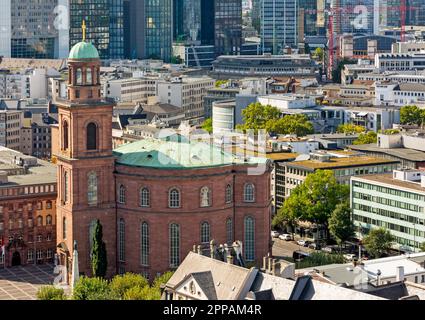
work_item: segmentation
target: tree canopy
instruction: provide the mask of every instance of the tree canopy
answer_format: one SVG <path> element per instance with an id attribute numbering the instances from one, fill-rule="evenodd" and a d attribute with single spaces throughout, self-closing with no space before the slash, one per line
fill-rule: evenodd
<path id="1" fill-rule="evenodd" d="M 329 230 L 331 234 L 335 239 L 339 245 L 341 245 L 353 237 L 354 237 L 355 228 L 351 218 L 351 209 L 348 201 L 338 204 L 332 213 L 328 221 L 329 226 Z"/>
<path id="2" fill-rule="evenodd" d="M 337 131 L 339 133 L 344 133 L 348 134 L 353 133 L 362 133 L 366 131 L 366 128 L 362 126 L 349 123 L 345 124 L 342 124 L 338 126 Z"/>
<path id="3" fill-rule="evenodd" d="M 377 141 L 377 133 L 373 131 L 370 131 L 366 133 L 361 133 L 358 138 L 352 143 L 355 145 L 369 144 L 376 143 Z"/>
<path id="4" fill-rule="evenodd" d="M 385 252 L 390 248 L 394 239 L 392 235 L 389 230 L 382 228 L 378 228 L 376 229 L 372 229 L 369 234 L 364 237 L 362 241 L 367 251 L 375 258 L 382 257 Z"/>
<path id="5" fill-rule="evenodd" d="M 415 125 L 422 126 L 425 122 L 425 110 L 423 109 L 418 108 L 417 106 L 409 105 L 410 106 L 405 106 L 400 109 L 400 120 L 401 124 L 410 125 Z"/>
<path id="6" fill-rule="evenodd" d="M 243 121 L 244 121 L 243 125 L 238 125 L 237 128 L 244 131 L 251 129 L 255 131 L 261 130 L 265 130 L 270 133 L 279 134 L 295 134 L 298 136 L 303 136 L 314 132 L 313 124 L 308 119 L 305 115 L 295 114 L 297 115 L 285 115 L 281 118 L 281 113 L 278 108 L 268 105 L 263 105 L 259 103 L 252 103 L 242 111 Z"/>
<path id="7" fill-rule="evenodd" d="M 283 206 L 274 219 L 274 226 L 282 225 L 285 221 L 290 221 L 303 220 L 325 225 L 328 225 L 328 220 L 338 204 L 348 199 L 349 193 L 349 187 L 338 183 L 331 170 L 319 170 L 314 173 L 309 174 L 304 182 L 296 187 L 285 202 Z"/>
<path id="8" fill-rule="evenodd" d="M 208 118 L 201 124 L 201 128 L 209 133 L 212 133 L 213 132 L 212 119 L 213 118 Z"/>

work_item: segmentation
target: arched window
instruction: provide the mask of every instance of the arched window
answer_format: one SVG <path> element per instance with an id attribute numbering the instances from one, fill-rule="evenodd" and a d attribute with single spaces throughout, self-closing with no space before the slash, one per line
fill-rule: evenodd
<path id="1" fill-rule="evenodd" d="M 124 204 L 126 201 L 126 190 L 124 186 L 122 185 L 119 186 L 118 195 L 118 202 L 122 204 Z"/>
<path id="2" fill-rule="evenodd" d="M 228 245 L 231 245 L 233 242 L 233 226 L 232 219 L 230 218 L 228 218 L 226 222 L 226 241 Z"/>
<path id="3" fill-rule="evenodd" d="M 93 84 L 92 70 L 91 68 L 87 68 L 86 71 L 86 84 L 90 85 Z"/>
<path id="4" fill-rule="evenodd" d="M 253 217 L 247 216 L 244 220 L 244 243 L 245 257 L 246 261 L 254 261 L 255 259 L 255 222 Z"/>
<path id="5" fill-rule="evenodd" d="M 92 122 L 87 125 L 87 135 L 86 140 L 87 146 L 87 150 L 96 150 L 97 148 L 97 127 L 95 123 Z"/>
<path id="6" fill-rule="evenodd" d="M 67 237 L 67 224 L 66 219 L 67 218 L 63 217 L 62 224 L 62 230 L 63 228 L 62 233 L 63 231 L 62 238 L 65 240 Z"/>
<path id="7" fill-rule="evenodd" d="M 76 84 L 78 85 L 82 85 L 82 69 L 80 68 L 78 68 L 76 72 Z"/>
<path id="8" fill-rule="evenodd" d="M 64 203 L 66 203 L 68 202 L 69 184 L 69 180 L 68 173 L 66 170 L 64 173 L 64 179 L 63 183 L 64 183 L 63 195 L 63 199 Z"/>
<path id="9" fill-rule="evenodd" d="M 42 226 L 43 224 L 43 218 L 40 214 L 38 217 L 37 215 L 37 226 Z"/>
<path id="10" fill-rule="evenodd" d="M 93 220 L 90 222 L 89 229 L 89 235 L 88 233 L 89 239 L 89 243 L 90 247 L 89 254 L 90 260 L 91 258 L 91 253 L 93 245 L 93 240 L 95 229 L 97 224 L 97 220 Z"/>
<path id="11" fill-rule="evenodd" d="M 200 206 L 203 207 L 209 207 L 211 204 L 210 193 L 210 189 L 207 187 L 202 187 L 200 191 Z"/>
<path id="12" fill-rule="evenodd" d="M 209 243 L 210 241 L 210 226 L 208 222 L 203 222 L 201 225 L 201 243 Z"/>
<path id="13" fill-rule="evenodd" d="M 229 183 L 226 187 L 225 196 L 225 202 L 227 203 L 231 203 L 232 201 L 233 192 L 232 191 L 232 187 Z"/>
<path id="14" fill-rule="evenodd" d="M 98 183 L 97 176 L 96 172 L 90 172 L 88 175 L 88 184 L 87 188 L 88 204 L 91 205 L 96 205 L 98 201 Z"/>
<path id="15" fill-rule="evenodd" d="M 141 225 L 141 229 L 140 240 L 141 240 L 140 247 L 141 253 L 140 251 L 141 257 L 141 265 L 146 266 L 150 265 L 149 264 L 149 226 L 147 222 L 143 222 Z"/>
<path id="16" fill-rule="evenodd" d="M 46 225 L 52 225 L 52 216 L 51 215 L 47 215 L 46 218 Z"/>
<path id="17" fill-rule="evenodd" d="M 244 202 L 254 202 L 255 200 L 255 188 L 253 184 L 249 183 L 246 183 L 244 187 Z"/>
<path id="18" fill-rule="evenodd" d="M 99 79 L 98 70 L 95 66 L 93 69 L 93 84 L 99 84 L 99 81 L 98 83 Z"/>
<path id="19" fill-rule="evenodd" d="M 176 188 L 172 188 L 169 192 L 169 207 L 172 208 L 179 208 L 180 206 L 180 193 L 178 189 Z"/>
<path id="20" fill-rule="evenodd" d="M 66 150 L 68 149 L 69 145 L 69 129 L 68 122 L 65 120 L 63 123 L 63 129 L 62 127 L 63 133 L 63 149 Z"/>
<path id="21" fill-rule="evenodd" d="M 169 239 L 170 247 L 169 245 L 170 253 L 169 251 L 170 257 L 170 267 L 174 268 L 178 267 L 178 266 L 180 262 L 180 225 L 174 223 L 169 225 Z"/>
<path id="22" fill-rule="evenodd" d="M 149 207 L 150 205 L 150 192 L 148 188 L 144 187 L 140 189 L 140 206 L 143 207 Z"/>
<path id="23" fill-rule="evenodd" d="M 125 260 L 125 222 L 123 218 L 122 217 L 119 221 L 119 228 L 118 226 L 119 233 L 119 237 L 118 241 L 119 261 L 124 262 Z"/>

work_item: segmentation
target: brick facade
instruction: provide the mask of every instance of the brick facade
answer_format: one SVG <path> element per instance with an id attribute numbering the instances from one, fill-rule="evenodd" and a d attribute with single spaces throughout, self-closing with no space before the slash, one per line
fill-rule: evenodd
<path id="1" fill-rule="evenodd" d="M 90 275 L 90 224 L 98 218 L 102 224 L 108 257 L 108 276 L 125 271 L 142 273 L 151 277 L 170 269 L 170 252 L 169 225 L 174 222 L 180 226 L 179 250 L 179 263 L 183 260 L 194 245 L 201 242 L 200 227 L 203 222 L 208 222 L 210 227 L 210 238 L 219 243 L 227 243 L 226 219 L 231 218 L 233 223 L 232 238 L 244 242 L 244 220 L 248 215 L 255 220 L 254 242 L 255 262 L 260 263 L 261 259 L 270 251 L 271 244 L 270 233 L 270 212 L 271 208 L 270 185 L 270 165 L 262 175 L 247 175 L 248 164 L 230 165 L 206 169 L 197 168 L 178 170 L 157 169 L 144 167 L 133 167 L 115 164 L 115 159 L 112 155 L 112 105 L 100 99 L 88 98 L 87 91 L 97 92 L 98 83 L 87 84 L 83 73 L 83 85 L 77 85 L 75 73 L 78 68 L 97 67 L 96 61 L 90 60 L 85 63 L 69 60 L 70 78 L 68 89 L 68 100 L 58 101 L 59 117 L 59 127 L 52 132 L 59 132 L 59 138 L 53 140 L 56 144 L 53 148 L 58 166 L 57 239 L 62 264 L 67 264 L 70 268 L 74 239 L 78 244 L 80 272 Z M 143 266 L 141 262 L 141 225 L 145 221 L 149 227 L 149 262 Z M 97 202 L 90 205 L 88 200 L 88 176 L 93 173 L 97 175 Z M 180 190 L 181 206 L 173 209 L 168 207 L 168 194 L 171 187 Z M 88 123 L 96 123 L 96 150 L 88 150 Z M 246 183 L 252 183 L 255 187 L 255 201 L 248 203 L 243 201 L 243 191 Z M 207 186 L 212 194 L 210 206 L 200 207 L 200 189 Z M 148 188 L 150 195 L 148 207 L 140 207 L 140 191 L 142 187 Z M 226 204 L 225 195 L 227 185 L 232 185 L 233 195 L 231 201 Z M 125 189 L 125 202 L 120 204 L 119 191 L 121 184 Z M 119 227 L 122 220 L 124 229 Z M 120 251 L 123 243 L 124 252 Z"/>

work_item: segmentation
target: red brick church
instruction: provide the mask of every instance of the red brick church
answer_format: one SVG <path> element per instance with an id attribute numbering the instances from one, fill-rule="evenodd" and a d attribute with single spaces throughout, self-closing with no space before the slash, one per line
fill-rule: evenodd
<path id="1" fill-rule="evenodd" d="M 53 134 L 57 136 L 53 150 L 58 166 L 57 230 L 58 255 L 61 264 L 71 266 L 74 239 L 78 242 L 79 264 L 80 273 L 91 275 L 90 254 L 94 223 L 99 219 L 103 227 L 103 238 L 106 244 L 108 263 L 108 275 L 125 272 L 141 273 L 152 279 L 157 274 L 177 267 L 195 245 L 208 245 L 212 239 L 221 244 L 242 240 L 245 261 L 259 263 L 270 250 L 270 214 L 271 210 L 270 181 L 270 163 L 264 159 L 257 158 L 242 159 L 226 153 L 210 144 L 178 141 L 171 139 L 147 139 L 124 145 L 112 150 L 112 124 L 113 104 L 102 99 L 100 88 L 100 60 L 96 48 L 91 44 L 83 41 L 73 46 L 68 59 L 69 76 L 67 100 L 58 101 L 59 115 L 59 126 Z M 258 175 L 248 175 L 248 169 L 264 164 L 265 171 Z"/>

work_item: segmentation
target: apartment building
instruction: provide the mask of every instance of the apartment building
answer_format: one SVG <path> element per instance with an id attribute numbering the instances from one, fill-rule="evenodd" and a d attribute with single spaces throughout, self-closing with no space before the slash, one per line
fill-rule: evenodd
<path id="1" fill-rule="evenodd" d="M 56 166 L 49 163 L 0 146 L 0 168 L 2 172 L 0 178 L 0 245 L 5 245 L 5 257 L 0 256 L 0 268 L 28 264 L 53 263 L 56 250 L 56 199 L 57 195 L 56 172 Z"/>
<path id="2" fill-rule="evenodd" d="M 389 71 L 394 71 L 417 70 L 425 70 L 425 52 L 415 52 L 413 53 L 389 53 L 377 54 L 375 57 L 375 66 L 380 72 Z"/>
<path id="3" fill-rule="evenodd" d="M 416 104 L 420 102 L 425 102 L 425 83 L 411 83 L 383 82 L 379 82 L 374 86 L 376 87 L 375 100 L 375 105 L 394 106 L 399 106 L 412 105 Z"/>
<path id="4" fill-rule="evenodd" d="M 388 173 L 399 167 L 399 161 L 372 157 L 363 155 L 359 153 L 342 151 L 340 152 L 334 151 L 332 152 L 316 152 L 294 161 L 286 163 L 285 167 L 285 197 L 289 197 L 293 189 L 304 182 L 308 175 L 319 170 L 333 170 L 336 179 L 339 183 L 349 185 L 351 176 L 358 175 L 365 175 L 381 173 Z"/>
<path id="5" fill-rule="evenodd" d="M 357 227 L 358 236 L 361 238 L 368 233 L 371 229 L 382 227 L 390 231 L 395 238 L 396 245 L 394 247 L 404 251 L 419 251 L 419 247 L 425 240 L 425 171 L 413 170 L 395 170 L 389 174 L 381 174 L 351 178 L 351 187 L 350 198 L 353 211 L 352 215 L 354 223 Z"/>
<path id="6" fill-rule="evenodd" d="M 118 102 L 135 102 L 146 103 L 148 102 L 148 98 L 156 95 L 156 86 L 159 78 L 153 77 L 144 77 L 142 78 L 137 78 L 119 79 L 111 80 L 107 81 L 104 85 L 104 93 L 105 97 L 113 99 Z"/>
<path id="7" fill-rule="evenodd" d="M 202 77 L 185 77 L 176 77 L 169 80 L 163 80 L 158 82 L 157 87 L 157 91 L 158 101 L 161 103 L 167 103 L 182 108 L 185 113 L 185 118 L 193 124 L 198 124 L 202 122 L 205 115 L 203 101 L 203 97 L 207 94 L 208 90 L 214 87 L 215 82 L 212 78 L 204 76 Z"/>
<path id="8" fill-rule="evenodd" d="M 21 140 L 20 135 L 20 130 L 22 126 L 23 116 L 23 112 L 19 110 L 0 110 L 0 146 L 6 147 L 15 150 L 20 151 L 20 142 Z"/>

